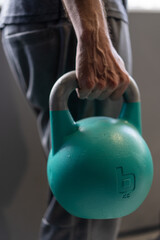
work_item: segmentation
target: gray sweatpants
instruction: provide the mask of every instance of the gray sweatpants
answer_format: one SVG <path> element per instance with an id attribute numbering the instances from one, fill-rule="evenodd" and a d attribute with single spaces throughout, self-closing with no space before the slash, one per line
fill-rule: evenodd
<path id="1" fill-rule="evenodd" d="M 47 158 L 50 148 L 50 135 L 49 114 L 48 101 L 50 91 L 54 83 L 62 74 L 75 69 L 76 37 L 70 22 L 65 19 L 61 19 L 55 22 L 42 23 L 38 24 L 14 25 L 6 26 L 3 31 L 2 39 L 5 52 L 10 66 L 16 77 L 18 83 L 31 107 L 34 111 L 36 115 L 38 128 L 43 148 Z M 40 237 L 41 240 L 116 240 L 118 232 L 120 220 L 116 219 L 108 220 L 90 220 L 73 217 L 62 208 L 51 194 L 49 200 L 48 207 L 41 222 Z M 93 101 L 81 100 L 77 98 L 75 93 L 72 93 L 69 99 L 69 108 L 75 120 L 95 115 L 104 115 L 116 117 L 120 110 L 121 102 L 115 103 L 108 100 L 102 101 L 95 100 Z M 112 41 L 116 49 L 123 59 L 130 74 L 131 74 L 132 60 L 129 33 L 127 23 L 119 19 L 108 18 L 108 22 Z"/>

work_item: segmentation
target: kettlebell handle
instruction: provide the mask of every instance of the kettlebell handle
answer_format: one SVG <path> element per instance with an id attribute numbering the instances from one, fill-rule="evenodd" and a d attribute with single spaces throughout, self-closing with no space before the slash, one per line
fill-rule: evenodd
<path id="1" fill-rule="evenodd" d="M 68 110 L 68 99 L 72 91 L 78 88 L 78 84 L 76 80 L 76 76 L 75 71 L 72 71 L 65 74 L 57 80 L 52 89 L 50 94 L 50 98 L 49 102 L 50 110 L 53 111 L 64 110 Z M 136 83 L 130 75 L 130 83 L 126 91 L 123 96 L 124 100 L 124 102 L 129 103 L 141 102 L 140 101 L 140 93 L 138 87 Z"/>
<path id="2" fill-rule="evenodd" d="M 57 80 L 52 89 L 50 95 L 49 102 L 50 112 L 51 134 L 52 150 L 52 154 L 54 154 L 60 149 L 64 142 L 65 137 L 73 133 L 79 129 L 78 123 L 74 121 L 72 117 L 68 108 L 68 99 L 72 91 L 79 87 L 77 83 L 75 71 L 72 71 L 65 74 Z M 130 83 L 126 91 L 123 95 L 124 100 L 119 117 L 119 119 L 126 121 L 134 126 L 139 132 L 141 135 L 141 113 L 140 94 L 137 85 L 134 80 L 130 76 Z"/>

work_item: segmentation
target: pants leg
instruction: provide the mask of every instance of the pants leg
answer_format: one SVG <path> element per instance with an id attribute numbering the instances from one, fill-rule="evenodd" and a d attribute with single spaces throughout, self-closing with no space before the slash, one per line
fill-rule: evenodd
<path id="1" fill-rule="evenodd" d="M 11 26 L 6 27 L 3 31 L 3 44 L 7 58 L 13 71 L 15 74 L 19 85 L 25 95 L 28 102 L 36 114 L 37 118 L 38 127 L 43 147 L 47 157 L 50 147 L 50 134 L 48 101 L 50 90 L 54 83 L 61 74 L 74 69 L 75 62 L 76 40 L 73 29 L 70 23 L 65 20 L 61 20 L 55 23 L 40 24 L 35 25 Z M 118 234 L 119 222 L 121 220 L 116 219 L 112 220 L 89 220 L 77 218 L 72 216 L 63 209 L 58 203 L 52 195 L 49 204 L 45 214 L 42 220 L 40 235 L 40 240 L 103 240 L 107 239 L 111 240 L 115 240 Z M 112 114 L 113 107 L 110 107 L 111 104 L 106 101 L 86 101 L 78 100 L 74 92 L 69 99 L 69 107 L 75 120 L 85 117 L 95 115 L 101 115 Z M 112 40 L 119 53 L 125 57 L 124 62 L 130 66 L 130 50 L 128 34 L 128 27 L 126 23 L 120 20 L 110 18 L 109 21 L 112 31 Z"/>

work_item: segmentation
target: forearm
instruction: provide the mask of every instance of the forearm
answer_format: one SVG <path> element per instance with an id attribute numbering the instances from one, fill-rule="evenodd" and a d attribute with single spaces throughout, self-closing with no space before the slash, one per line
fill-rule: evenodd
<path id="1" fill-rule="evenodd" d="M 87 39 L 87 35 L 91 33 L 91 34 L 95 32 L 95 33 L 100 31 L 104 32 L 109 38 L 107 23 L 106 24 L 106 19 L 103 7 L 101 0 L 63 0 L 63 2 L 67 11 L 74 28 L 76 33 L 77 39 L 79 40 L 86 37 Z"/>
<path id="2" fill-rule="evenodd" d="M 66 9 L 76 33 L 77 39 L 76 64 L 76 75 L 78 82 L 79 87 L 77 91 L 80 98 L 96 99 L 95 98 L 103 100 L 107 97 L 111 97 L 113 99 L 118 99 L 124 92 L 129 83 L 129 79 L 128 74 L 125 69 L 124 64 L 122 60 L 118 55 L 113 46 L 110 39 L 109 34 L 105 12 L 103 8 L 102 0 L 63 0 Z"/>

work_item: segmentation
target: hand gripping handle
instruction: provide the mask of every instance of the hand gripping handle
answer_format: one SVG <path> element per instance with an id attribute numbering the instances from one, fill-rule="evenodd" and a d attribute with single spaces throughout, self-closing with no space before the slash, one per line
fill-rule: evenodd
<path id="1" fill-rule="evenodd" d="M 51 91 L 49 103 L 50 107 L 50 114 L 51 130 L 52 150 L 52 154 L 58 151 L 58 150 L 62 145 L 66 136 L 78 130 L 79 128 L 78 124 L 74 121 L 68 109 L 68 99 L 71 93 L 74 89 L 78 88 L 78 84 L 76 80 L 76 75 L 74 70 L 63 75 L 54 85 Z M 123 96 L 124 100 L 119 118 L 135 126 L 141 135 L 141 116 L 140 99 L 140 95 L 139 90 L 134 80 L 130 76 L 130 83 L 126 91 Z"/>
<path id="2" fill-rule="evenodd" d="M 72 71 L 65 74 L 57 80 L 57 81 L 51 91 L 50 98 L 50 102 L 49 100 L 50 105 L 50 109 L 51 111 L 64 110 L 68 110 L 68 104 L 67 106 L 69 96 L 74 89 L 78 88 L 78 84 L 76 80 L 76 76 L 75 71 Z M 133 79 L 134 78 L 130 77 L 130 83 L 126 91 L 123 96 L 124 100 L 124 102 L 129 103 L 140 102 L 140 93 L 138 87 L 136 83 Z"/>

